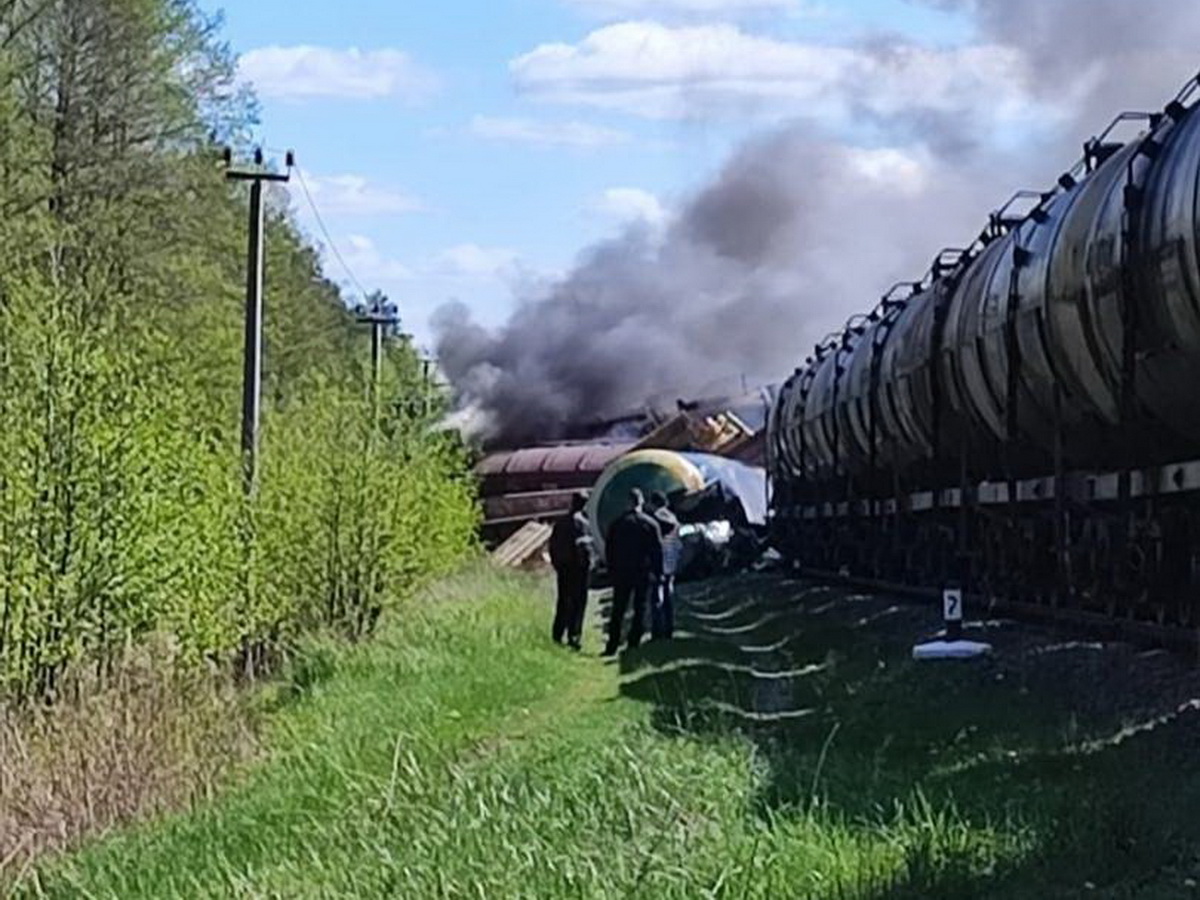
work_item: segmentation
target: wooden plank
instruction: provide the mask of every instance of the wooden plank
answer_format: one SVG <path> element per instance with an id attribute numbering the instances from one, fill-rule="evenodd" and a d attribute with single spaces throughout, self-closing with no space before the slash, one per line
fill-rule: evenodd
<path id="1" fill-rule="evenodd" d="M 536 554 L 542 551 L 549 539 L 552 529 L 550 525 L 535 521 L 528 523 L 512 535 L 495 550 L 492 555 L 493 561 L 502 566 L 515 567 L 525 564 Z"/>

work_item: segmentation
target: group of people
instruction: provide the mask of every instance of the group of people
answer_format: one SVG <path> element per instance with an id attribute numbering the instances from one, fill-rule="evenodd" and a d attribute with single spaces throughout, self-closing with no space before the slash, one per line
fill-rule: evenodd
<path id="1" fill-rule="evenodd" d="M 630 492 L 628 509 L 611 524 L 605 537 L 605 555 L 614 592 L 604 656 L 615 656 L 620 646 L 627 611 L 633 610 L 627 639 L 628 648 L 636 648 L 644 637 L 648 611 L 652 640 L 671 638 L 674 628 L 674 581 L 680 555 L 680 525 L 662 492 L 653 492 L 648 509 L 642 491 L 635 488 Z M 550 537 L 550 556 L 557 575 L 557 602 L 552 634 L 554 640 L 580 650 L 586 607 L 589 576 L 594 560 L 594 546 L 585 509 L 586 495 L 574 495 L 571 510 L 556 522 Z"/>

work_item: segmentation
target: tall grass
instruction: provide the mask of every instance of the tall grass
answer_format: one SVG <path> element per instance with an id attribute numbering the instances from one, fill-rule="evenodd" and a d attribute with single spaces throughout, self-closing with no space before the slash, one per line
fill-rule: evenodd
<path id="1" fill-rule="evenodd" d="M 62 679 L 63 696 L 57 705 L 0 709 L 0 883 L 17 877 L 36 857 L 69 848 L 121 826 L 211 799 L 256 746 L 251 705 L 225 673 L 178 666 L 165 642 L 151 640 L 115 665 L 102 684 L 91 669 L 69 670 Z"/>
<path id="2" fill-rule="evenodd" d="M 746 723 L 708 703 L 752 704 L 753 679 L 715 653 L 705 681 L 695 681 L 696 643 L 686 635 L 670 647 L 653 647 L 617 666 L 565 653 L 548 643 L 549 587 L 542 581 L 475 570 L 406 605 L 374 642 L 351 648 L 333 641 L 309 641 L 290 667 L 274 723 L 266 733 L 267 761 L 241 786 L 193 813 L 122 834 L 26 876 L 17 896 L 174 897 L 565 897 L 940 898 L 981 896 L 1033 862 L 1048 842 L 1051 802 L 980 810 L 970 795 L 957 800 L 935 779 L 914 776 L 914 762 L 931 760 L 923 717 L 876 756 L 875 773 L 862 767 L 865 719 L 847 719 L 839 697 L 852 684 L 870 707 L 872 691 L 892 689 L 891 677 L 876 674 L 876 646 L 868 643 L 812 682 L 826 701 L 822 722 Z M 789 655 L 804 658 L 840 634 L 841 647 L 855 634 L 835 628 L 793 643 Z M 910 699 L 933 714 L 937 696 Z M 873 714 L 879 730 L 893 728 L 893 720 Z M 805 671 L 791 658 L 778 661 L 788 670 Z M 647 694 L 646 676 L 664 675 Z M 737 651 L 722 639 L 711 645 Z"/>

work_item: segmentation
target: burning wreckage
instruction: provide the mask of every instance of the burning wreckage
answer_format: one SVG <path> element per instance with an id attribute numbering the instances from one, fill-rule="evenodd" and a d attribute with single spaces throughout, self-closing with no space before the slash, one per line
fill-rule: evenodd
<path id="1" fill-rule="evenodd" d="M 605 558 L 604 536 L 610 526 L 627 508 L 631 489 L 638 488 L 648 497 L 654 490 L 663 492 L 680 521 L 683 550 L 679 573 L 681 578 L 703 577 L 728 568 L 748 567 L 760 557 L 764 547 L 767 522 L 767 485 L 764 469 L 712 454 L 643 448 L 621 456 L 605 469 L 590 495 L 586 509 L 601 561 Z"/>
<path id="2" fill-rule="evenodd" d="M 673 415 L 646 413 L 605 424 L 615 437 L 595 436 L 588 440 L 493 452 L 477 465 L 484 511 L 484 536 L 498 561 L 512 565 L 543 564 L 551 521 L 567 509 L 573 492 L 590 491 L 587 509 L 600 558 L 599 579 L 603 579 L 604 537 L 610 524 L 625 508 L 631 488 L 640 488 L 645 495 L 662 490 L 680 521 L 684 546 L 680 578 L 696 578 L 751 565 L 761 558 L 766 546 L 768 489 L 763 465 L 763 434 L 774 391 L 767 389 L 746 395 L 678 404 Z"/>

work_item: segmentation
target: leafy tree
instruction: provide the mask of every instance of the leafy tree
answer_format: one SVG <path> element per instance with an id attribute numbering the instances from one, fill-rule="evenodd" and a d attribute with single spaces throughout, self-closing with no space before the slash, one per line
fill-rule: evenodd
<path id="1" fill-rule="evenodd" d="M 430 428 L 438 406 L 421 381 L 419 361 L 403 342 L 389 346 L 379 417 L 371 415 L 366 341 L 283 203 L 273 203 L 267 226 L 267 313 L 262 488 L 252 500 L 241 492 L 239 439 L 246 206 L 240 189 L 225 182 L 214 139 L 243 148 L 255 118 L 255 102 L 234 80 L 234 58 L 219 39 L 219 22 L 201 14 L 191 0 L 0 0 L 0 239 L 7 250 L 0 294 L 0 697 L 55 696 L 67 668 L 87 662 L 103 672 L 129 645 L 157 632 L 172 637 L 184 660 L 239 658 L 252 668 L 273 658 L 303 629 L 334 628 L 352 638 L 365 637 L 391 602 L 455 564 L 472 546 L 476 512 L 463 458 Z"/>

